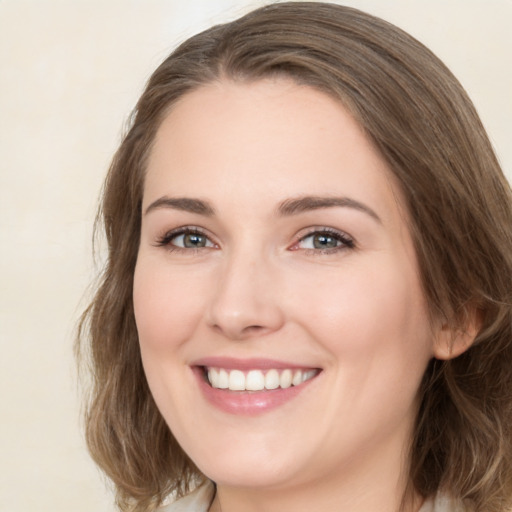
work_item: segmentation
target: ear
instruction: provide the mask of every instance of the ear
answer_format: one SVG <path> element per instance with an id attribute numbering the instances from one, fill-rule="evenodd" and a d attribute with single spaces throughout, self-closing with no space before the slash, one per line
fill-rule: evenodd
<path id="1" fill-rule="evenodd" d="M 465 321 L 464 323 L 455 328 L 448 322 L 443 323 L 440 327 L 434 340 L 433 354 L 436 359 L 447 360 L 455 358 L 471 347 L 482 326 L 482 312 L 477 308 L 472 307 L 467 309 Z"/>

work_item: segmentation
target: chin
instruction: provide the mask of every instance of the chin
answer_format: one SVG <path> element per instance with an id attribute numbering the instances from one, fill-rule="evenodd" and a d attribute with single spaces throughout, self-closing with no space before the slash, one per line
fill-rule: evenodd
<path id="1" fill-rule="evenodd" d="M 205 476 L 219 485 L 227 487 L 250 488 L 259 489 L 278 488 L 284 486 L 289 482 L 293 481 L 295 475 L 292 475 L 289 468 L 272 467 L 266 467 L 261 464 L 257 467 L 250 466 L 247 464 L 243 464 L 244 468 L 240 462 L 236 466 L 220 467 L 207 468 L 204 472 Z"/>
<path id="2" fill-rule="evenodd" d="M 275 449 L 270 453 L 252 445 L 250 449 L 243 450 L 231 445 L 229 449 L 222 449 L 213 457 L 206 459 L 200 456 L 193 461 L 204 475 L 219 485 L 232 487 L 255 488 L 268 488 L 285 486 L 295 480 L 304 478 L 304 467 L 310 467 L 302 462 L 300 455 L 296 453 L 288 453 Z"/>

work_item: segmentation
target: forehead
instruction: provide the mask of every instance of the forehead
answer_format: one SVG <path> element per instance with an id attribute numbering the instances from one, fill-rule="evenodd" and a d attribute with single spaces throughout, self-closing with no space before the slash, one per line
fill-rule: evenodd
<path id="1" fill-rule="evenodd" d="M 358 124 L 343 105 L 329 96 L 312 88 L 282 78 L 251 83 L 217 82 L 202 87 L 182 97 L 172 108 L 160 126 L 148 163 L 144 199 L 145 206 L 161 194 L 184 195 L 206 195 L 214 200 L 238 200 L 248 206 L 256 200 L 260 203 L 306 193 L 314 195 L 352 195 L 353 199 L 369 201 L 385 210 L 399 197 L 398 189 L 386 164 Z"/>

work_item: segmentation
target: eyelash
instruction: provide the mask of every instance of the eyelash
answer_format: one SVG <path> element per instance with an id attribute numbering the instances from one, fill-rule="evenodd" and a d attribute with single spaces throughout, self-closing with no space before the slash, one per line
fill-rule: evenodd
<path id="1" fill-rule="evenodd" d="M 329 238 L 333 238 L 340 244 L 335 247 L 321 248 L 315 248 L 301 249 L 307 254 L 319 255 L 336 253 L 342 251 L 353 249 L 356 247 L 354 239 L 344 232 L 336 230 L 332 228 L 322 227 L 313 227 L 308 233 L 300 237 L 300 239 L 292 246 L 291 250 L 301 250 L 297 246 L 309 238 L 318 235 L 325 235 Z"/>
<path id="2" fill-rule="evenodd" d="M 194 226 L 189 226 L 176 229 L 166 233 L 156 241 L 156 246 L 164 247 L 171 252 L 180 252 L 195 253 L 203 249 L 209 249 L 216 245 L 202 229 Z M 293 244 L 289 250 L 300 250 L 299 244 L 307 239 L 316 235 L 325 235 L 329 238 L 333 238 L 340 244 L 335 247 L 321 248 L 313 248 L 301 249 L 307 254 L 319 255 L 324 254 L 331 254 L 355 248 L 355 243 L 352 237 L 343 232 L 331 228 L 323 227 L 312 227 L 308 233 L 302 236 Z M 173 239 L 185 235 L 199 235 L 204 237 L 213 245 L 204 247 L 180 247 L 172 243 Z"/>
<path id="3" fill-rule="evenodd" d="M 206 249 L 211 247 L 198 247 L 192 248 L 180 247 L 171 243 L 175 239 L 180 236 L 189 235 L 199 235 L 204 237 L 213 244 L 207 234 L 200 228 L 193 226 L 189 226 L 176 229 L 166 233 L 155 242 L 157 246 L 165 247 L 168 251 L 173 252 L 185 252 L 189 253 L 192 252 L 194 253 L 202 249 Z"/>

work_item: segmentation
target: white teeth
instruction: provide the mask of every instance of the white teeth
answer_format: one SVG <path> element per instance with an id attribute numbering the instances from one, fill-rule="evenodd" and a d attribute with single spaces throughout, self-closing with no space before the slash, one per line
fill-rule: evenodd
<path id="1" fill-rule="evenodd" d="M 302 371 L 298 370 L 299 371 L 295 371 L 293 375 L 292 382 L 293 385 L 296 386 L 302 383 Z"/>
<path id="2" fill-rule="evenodd" d="M 273 369 L 267 372 L 265 376 L 265 388 L 268 389 L 276 389 L 279 387 L 280 383 L 279 374 L 277 370 Z"/>
<path id="3" fill-rule="evenodd" d="M 239 370 L 231 370 L 229 374 L 229 389 L 235 391 L 242 391 L 246 389 L 245 386 L 246 382 L 245 376 L 243 372 Z"/>
<path id="4" fill-rule="evenodd" d="M 315 370 L 309 370 L 305 372 L 304 371 L 302 378 L 302 382 L 304 382 L 311 379 L 311 378 L 315 376 L 316 372 Z"/>
<path id="5" fill-rule="evenodd" d="M 308 371 L 285 369 L 283 370 L 271 369 L 264 372 L 260 370 L 251 370 L 245 373 L 240 370 L 230 370 L 215 368 L 208 368 L 207 373 L 208 380 L 213 388 L 222 389 L 228 389 L 234 391 L 260 391 L 264 389 L 271 390 L 279 388 L 285 389 L 292 386 L 297 386 L 317 375 L 318 371 L 313 369 Z"/>
<path id="6" fill-rule="evenodd" d="M 229 386 L 229 376 L 227 371 L 223 369 L 221 369 L 218 374 L 218 387 L 221 389 L 227 389 Z"/>
<path id="7" fill-rule="evenodd" d="M 207 373 L 208 379 L 211 385 L 214 387 L 218 388 L 219 386 L 219 376 L 218 378 L 219 372 L 214 368 L 209 368 Z"/>
<path id="8" fill-rule="evenodd" d="M 287 388 L 291 386 L 292 384 L 292 371 L 288 369 L 286 369 L 281 373 L 280 380 L 280 387 L 283 388 Z"/>
<path id="9" fill-rule="evenodd" d="M 229 386 L 229 375 L 227 371 L 223 369 L 218 370 L 214 368 L 208 368 L 208 379 L 211 385 L 216 388 L 221 389 L 227 389 Z"/>
<path id="10" fill-rule="evenodd" d="M 265 387 L 265 378 L 262 372 L 257 370 L 249 371 L 246 377 L 246 390 L 255 391 L 263 390 Z"/>

